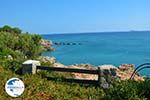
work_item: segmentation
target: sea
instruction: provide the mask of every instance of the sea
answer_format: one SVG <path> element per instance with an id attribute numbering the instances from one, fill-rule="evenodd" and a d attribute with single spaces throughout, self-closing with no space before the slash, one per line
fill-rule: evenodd
<path id="1" fill-rule="evenodd" d="M 77 64 L 91 64 L 96 66 L 105 64 L 109 64 L 117 66 L 117 67 L 122 64 L 134 64 L 136 67 L 141 64 L 146 63 L 150 63 L 150 31 L 131 31 L 127 32 L 106 32 L 76 33 L 58 34 L 54 34 L 42 35 L 43 38 L 49 40 L 53 41 L 55 43 L 63 43 L 59 45 L 53 45 L 53 46 L 56 50 L 52 52 L 43 52 L 42 55 L 45 56 L 54 56 L 57 60 L 59 62 L 66 65 Z M 140 72 L 141 74 L 150 76 L 150 68 L 148 69 L 144 69 Z"/>

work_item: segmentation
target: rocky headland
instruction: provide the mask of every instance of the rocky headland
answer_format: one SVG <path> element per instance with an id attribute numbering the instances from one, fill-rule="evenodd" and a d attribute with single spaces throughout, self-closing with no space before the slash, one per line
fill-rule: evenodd
<path id="1" fill-rule="evenodd" d="M 52 41 L 41 39 L 40 43 L 44 50 L 45 51 L 54 51 L 56 49 L 52 47 L 53 43 Z"/>

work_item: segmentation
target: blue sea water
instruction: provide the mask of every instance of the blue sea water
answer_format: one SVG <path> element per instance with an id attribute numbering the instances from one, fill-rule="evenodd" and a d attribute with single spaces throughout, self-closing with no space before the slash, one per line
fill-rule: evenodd
<path id="1" fill-rule="evenodd" d="M 69 34 L 57 34 L 47 35 L 43 35 L 41 36 L 45 39 L 51 40 L 55 42 L 64 42 L 69 43 L 67 42 L 81 43 L 81 45 L 54 45 L 55 50 L 57 51 L 51 52 L 43 52 L 42 55 L 47 56 L 54 56 L 60 62 L 67 65 L 74 64 L 87 63 L 95 65 L 108 64 L 112 64 L 116 66 L 118 66 L 121 64 L 133 64 L 138 65 L 146 62 L 150 62 L 150 32 L 141 32 L 132 31 L 128 32 L 105 32 L 95 33 Z M 146 75 L 150 74 L 150 69 L 146 69 L 141 72 Z"/>

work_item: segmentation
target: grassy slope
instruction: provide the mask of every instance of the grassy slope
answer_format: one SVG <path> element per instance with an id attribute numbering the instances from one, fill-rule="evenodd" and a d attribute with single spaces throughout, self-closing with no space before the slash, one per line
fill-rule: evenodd
<path id="1" fill-rule="evenodd" d="M 66 83 L 59 81 L 49 81 L 45 79 L 41 78 L 41 74 L 31 75 L 29 75 L 19 76 L 15 74 L 10 71 L 7 71 L 0 67 L 0 85 L 0 100 L 9 100 L 7 99 L 19 100 L 23 99 L 24 100 L 43 100 L 48 99 L 48 100 L 53 98 L 55 100 L 77 100 L 87 100 L 90 98 L 94 99 L 92 100 L 97 100 L 103 97 L 104 95 L 104 93 L 102 89 L 98 88 L 91 87 L 87 87 L 81 86 L 77 84 L 72 84 Z M 25 84 L 25 90 L 22 96 L 18 97 L 19 98 L 13 98 L 9 96 L 8 96 L 4 89 L 5 84 L 8 79 L 12 77 L 18 77 L 22 79 Z"/>
<path id="2" fill-rule="evenodd" d="M 35 75 L 30 75 L 28 74 L 20 76 L 21 75 L 17 75 L 10 71 L 6 70 L 1 67 L 0 68 L 0 93 L 0 100 L 149 100 L 150 98 L 150 88 L 149 83 L 150 85 L 150 79 L 145 79 L 147 80 L 143 82 L 127 81 L 116 82 L 113 84 L 113 88 L 107 89 L 103 89 L 99 87 L 90 86 L 88 87 L 82 86 L 78 84 L 61 82 L 61 80 L 53 81 L 47 80 L 46 78 L 42 78 L 44 71 L 43 73 L 39 73 Z M 5 84 L 8 79 L 13 77 L 17 77 L 21 79 L 22 79 L 25 84 L 25 90 L 23 94 L 19 97 L 17 98 L 13 98 L 7 95 L 7 94 L 5 91 Z M 60 76 L 61 78 L 61 74 L 59 75 L 55 73 L 55 74 L 48 73 L 49 75 L 54 76 Z"/>

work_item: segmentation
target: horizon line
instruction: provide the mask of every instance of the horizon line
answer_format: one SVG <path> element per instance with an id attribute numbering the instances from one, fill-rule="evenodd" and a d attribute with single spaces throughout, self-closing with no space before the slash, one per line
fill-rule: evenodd
<path id="1" fill-rule="evenodd" d="M 113 33 L 117 32 L 115 33 L 122 32 L 150 32 L 150 30 L 131 30 L 127 31 L 101 31 L 97 32 L 99 31 L 95 32 L 90 31 L 92 32 L 60 32 L 52 33 L 48 33 L 38 34 L 41 35 L 55 35 L 68 34 L 66 35 L 73 34 L 82 34 L 95 33 Z"/>

